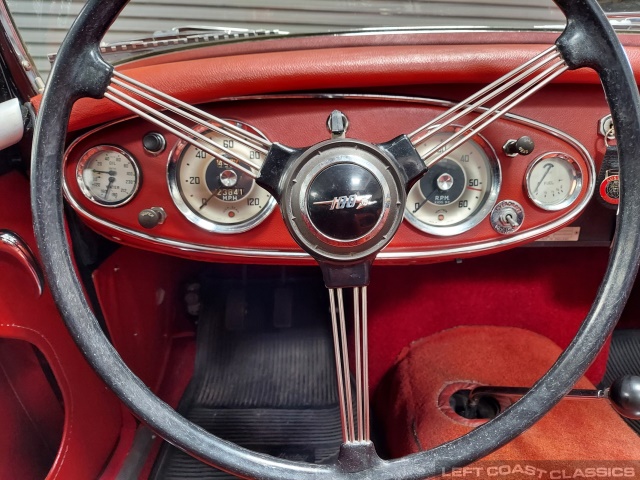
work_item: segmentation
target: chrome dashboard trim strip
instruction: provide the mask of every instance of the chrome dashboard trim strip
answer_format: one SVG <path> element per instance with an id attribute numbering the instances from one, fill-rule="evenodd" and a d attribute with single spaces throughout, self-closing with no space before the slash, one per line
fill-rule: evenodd
<path id="1" fill-rule="evenodd" d="M 537 121 L 512 113 L 508 113 L 502 118 L 546 132 L 568 143 L 581 153 L 588 166 L 589 180 L 583 200 L 568 214 L 545 226 L 513 235 L 509 237 L 452 248 L 439 248 L 431 250 L 416 250 L 388 251 L 388 247 L 377 255 L 377 259 L 384 260 L 406 261 L 471 254 L 508 246 L 541 237 L 553 230 L 567 224 L 576 218 L 584 210 L 594 194 L 596 174 L 595 163 L 586 147 L 574 138 L 558 129 Z M 63 184 L 64 195 L 75 210 L 86 219 L 116 232 L 159 245 L 178 249 L 184 252 L 206 253 L 230 257 L 239 257 L 275 260 L 311 260 L 311 256 L 302 251 L 289 251 L 223 247 L 184 242 L 160 238 L 113 224 L 93 215 L 85 210 L 71 197 L 65 177 Z M 312 99 L 334 99 L 373 100 L 416 103 L 449 108 L 457 104 L 450 101 L 417 97 L 374 94 L 339 94 L 324 93 L 320 94 L 293 94 L 255 95 L 240 97 L 225 97 L 209 103 L 217 103 L 230 101 Z M 69 151 L 78 143 L 90 135 L 105 128 L 132 118 L 128 117 L 99 127 L 79 137 L 67 149 L 64 160 L 66 165 Z M 480 113 L 486 108 L 477 108 Z M 114 236 L 115 241 L 123 241 Z"/>
<path id="2" fill-rule="evenodd" d="M 42 296 L 45 282 L 43 272 L 34 254 L 27 244 L 17 233 L 4 229 L 0 231 L 0 253 L 6 253 L 11 255 L 18 260 L 27 270 L 31 275 L 36 284 L 38 291 L 38 296 Z"/>

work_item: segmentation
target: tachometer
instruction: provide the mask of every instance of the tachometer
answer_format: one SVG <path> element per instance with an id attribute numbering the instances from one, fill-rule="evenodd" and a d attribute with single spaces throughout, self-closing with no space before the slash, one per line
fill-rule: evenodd
<path id="1" fill-rule="evenodd" d="M 233 167 L 234 159 L 219 150 L 219 154 L 229 159 L 229 165 L 184 141 L 180 141 L 172 153 L 168 171 L 170 190 L 175 204 L 188 220 L 207 231 L 221 233 L 241 233 L 254 227 L 264 220 L 275 207 L 276 202 L 268 192 L 257 185 L 252 177 Z M 198 132 L 213 140 L 219 145 L 259 165 L 264 161 L 263 154 L 221 134 L 204 128 L 198 128 Z M 243 123 L 232 121 L 238 126 L 264 138 L 264 135 L 252 127 Z"/>
<path id="2" fill-rule="evenodd" d="M 420 230 L 434 235 L 445 236 L 457 235 L 467 231 L 482 221 L 488 214 L 495 203 L 499 192 L 501 180 L 501 171 L 495 152 L 486 140 L 478 134 L 448 154 L 445 158 L 433 166 L 412 189 L 408 196 L 405 216 L 410 223 Z M 451 127 L 436 134 L 417 147 L 418 153 L 423 154 L 442 144 L 437 154 L 448 148 L 447 141 L 460 127 Z"/>

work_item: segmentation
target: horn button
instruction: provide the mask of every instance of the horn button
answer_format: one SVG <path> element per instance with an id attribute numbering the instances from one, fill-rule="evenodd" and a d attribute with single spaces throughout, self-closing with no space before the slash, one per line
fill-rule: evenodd
<path id="1" fill-rule="evenodd" d="M 285 222 L 294 239 L 318 261 L 344 262 L 349 263 L 372 258 L 390 241 L 401 222 L 406 195 L 402 176 L 393 158 L 379 146 L 352 139 L 334 139 L 316 145 L 306 150 L 291 163 L 282 182 L 282 195 L 281 208 Z"/>
<path id="2" fill-rule="evenodd" d="M 372 172 L 365 168 L 354 163 L 342 163 L 336 165 L 332 165 L 319 173 L 309 185 L 306 202 L 308 217 L 313 227 L 320 233 L 326 237 L 340 241 L 356 241 L 373 231 L 382 218 L 384 202 L 384 193 L 381 185 Z"/>

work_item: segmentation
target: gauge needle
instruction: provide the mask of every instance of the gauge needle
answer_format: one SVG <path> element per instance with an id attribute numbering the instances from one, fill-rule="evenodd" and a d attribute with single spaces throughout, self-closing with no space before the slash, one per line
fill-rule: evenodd
<path id="1" fill-rule="evenodd" d="M 108 200 L 108 195 L 111 188 L 116 179 L 114 177 L 110 177 L 109 180 L 109 182 L 105 192 L 104 199 L 107 200 Z"/>
<path id="2" fill-rule="evenodd" d="M 92 171 L 95 173 L 101 173 L 107 174 L 111 176 L 115 176 L 117 172 L 115 171 L 104 171 L 93 169 Z"/>
<path id="3" fill-rule="evenodd" d="M 413 214 L 417 213 L 417 212 L 430 200 L 426 199 L 424 201 L 419 204 L 417 208 L 413 211 Z"/>
<path id="4" fill-rule="evenodd" d="M 537 185 L 533 193 L 535 196 L 537 193 L 539 188 L 550 171 L 554 166 L 552 163 L 549 163 L 543 167 L 547 170 L 546 171 Z"/>
<path id="5" fill-rule="evenodd" d="M 216 194 L 214 191 L 211 196 L 206 199 L 199 208 L 199 210 L 203 209 Z"/>

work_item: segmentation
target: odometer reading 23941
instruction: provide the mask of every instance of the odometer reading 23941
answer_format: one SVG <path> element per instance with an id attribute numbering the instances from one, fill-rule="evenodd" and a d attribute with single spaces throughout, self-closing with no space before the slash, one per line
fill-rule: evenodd
<path id="1" fill-rule="evenodd" d="M 495 203 L 499 192 L 501 179 L 500 167 L 493 149 L 480 135 L 477 135 L 454 150 L 448 152 L 446 157 L 431 167 L 428 171 L 412 189 L 408 196 L 405 216 L 410 223 L 420 230 L 434 235 L 445 236 L 457 235 L 467 231 L 482 221 L 488 214 Z M 417 146 L 417 151 L 423 155 L 441 145 L 436 154 L 440 154 L 443 150 L 448 148 L 447 141 L 458 128 L 454 127 L 435 134 L 423 143 Z"/>
<path id="2" fill-rule="evenodd" d="M 251 177 L 234 167 L 234 159 L 229 157 L 228 164 L 183 141 L 178 144 L 172 154 L 169 164 L 169 181 L 172 197 L 177 207 L 191 222 L 208 231 L 220 233 L 239 233 L 249 230 L 265 219 L 277 204 L 268 192 L 258 186 Z M 204 129 L 198 131 L 211 139 L 224 148 L 259 165 L 264 161 L 263 154 L 219 133 Z M 238 126 L 256 135 L 264 136 L 255 129 L 239 122 L 233 122 Z M 218 151 L 226 158 L 228 154 Z"/>

